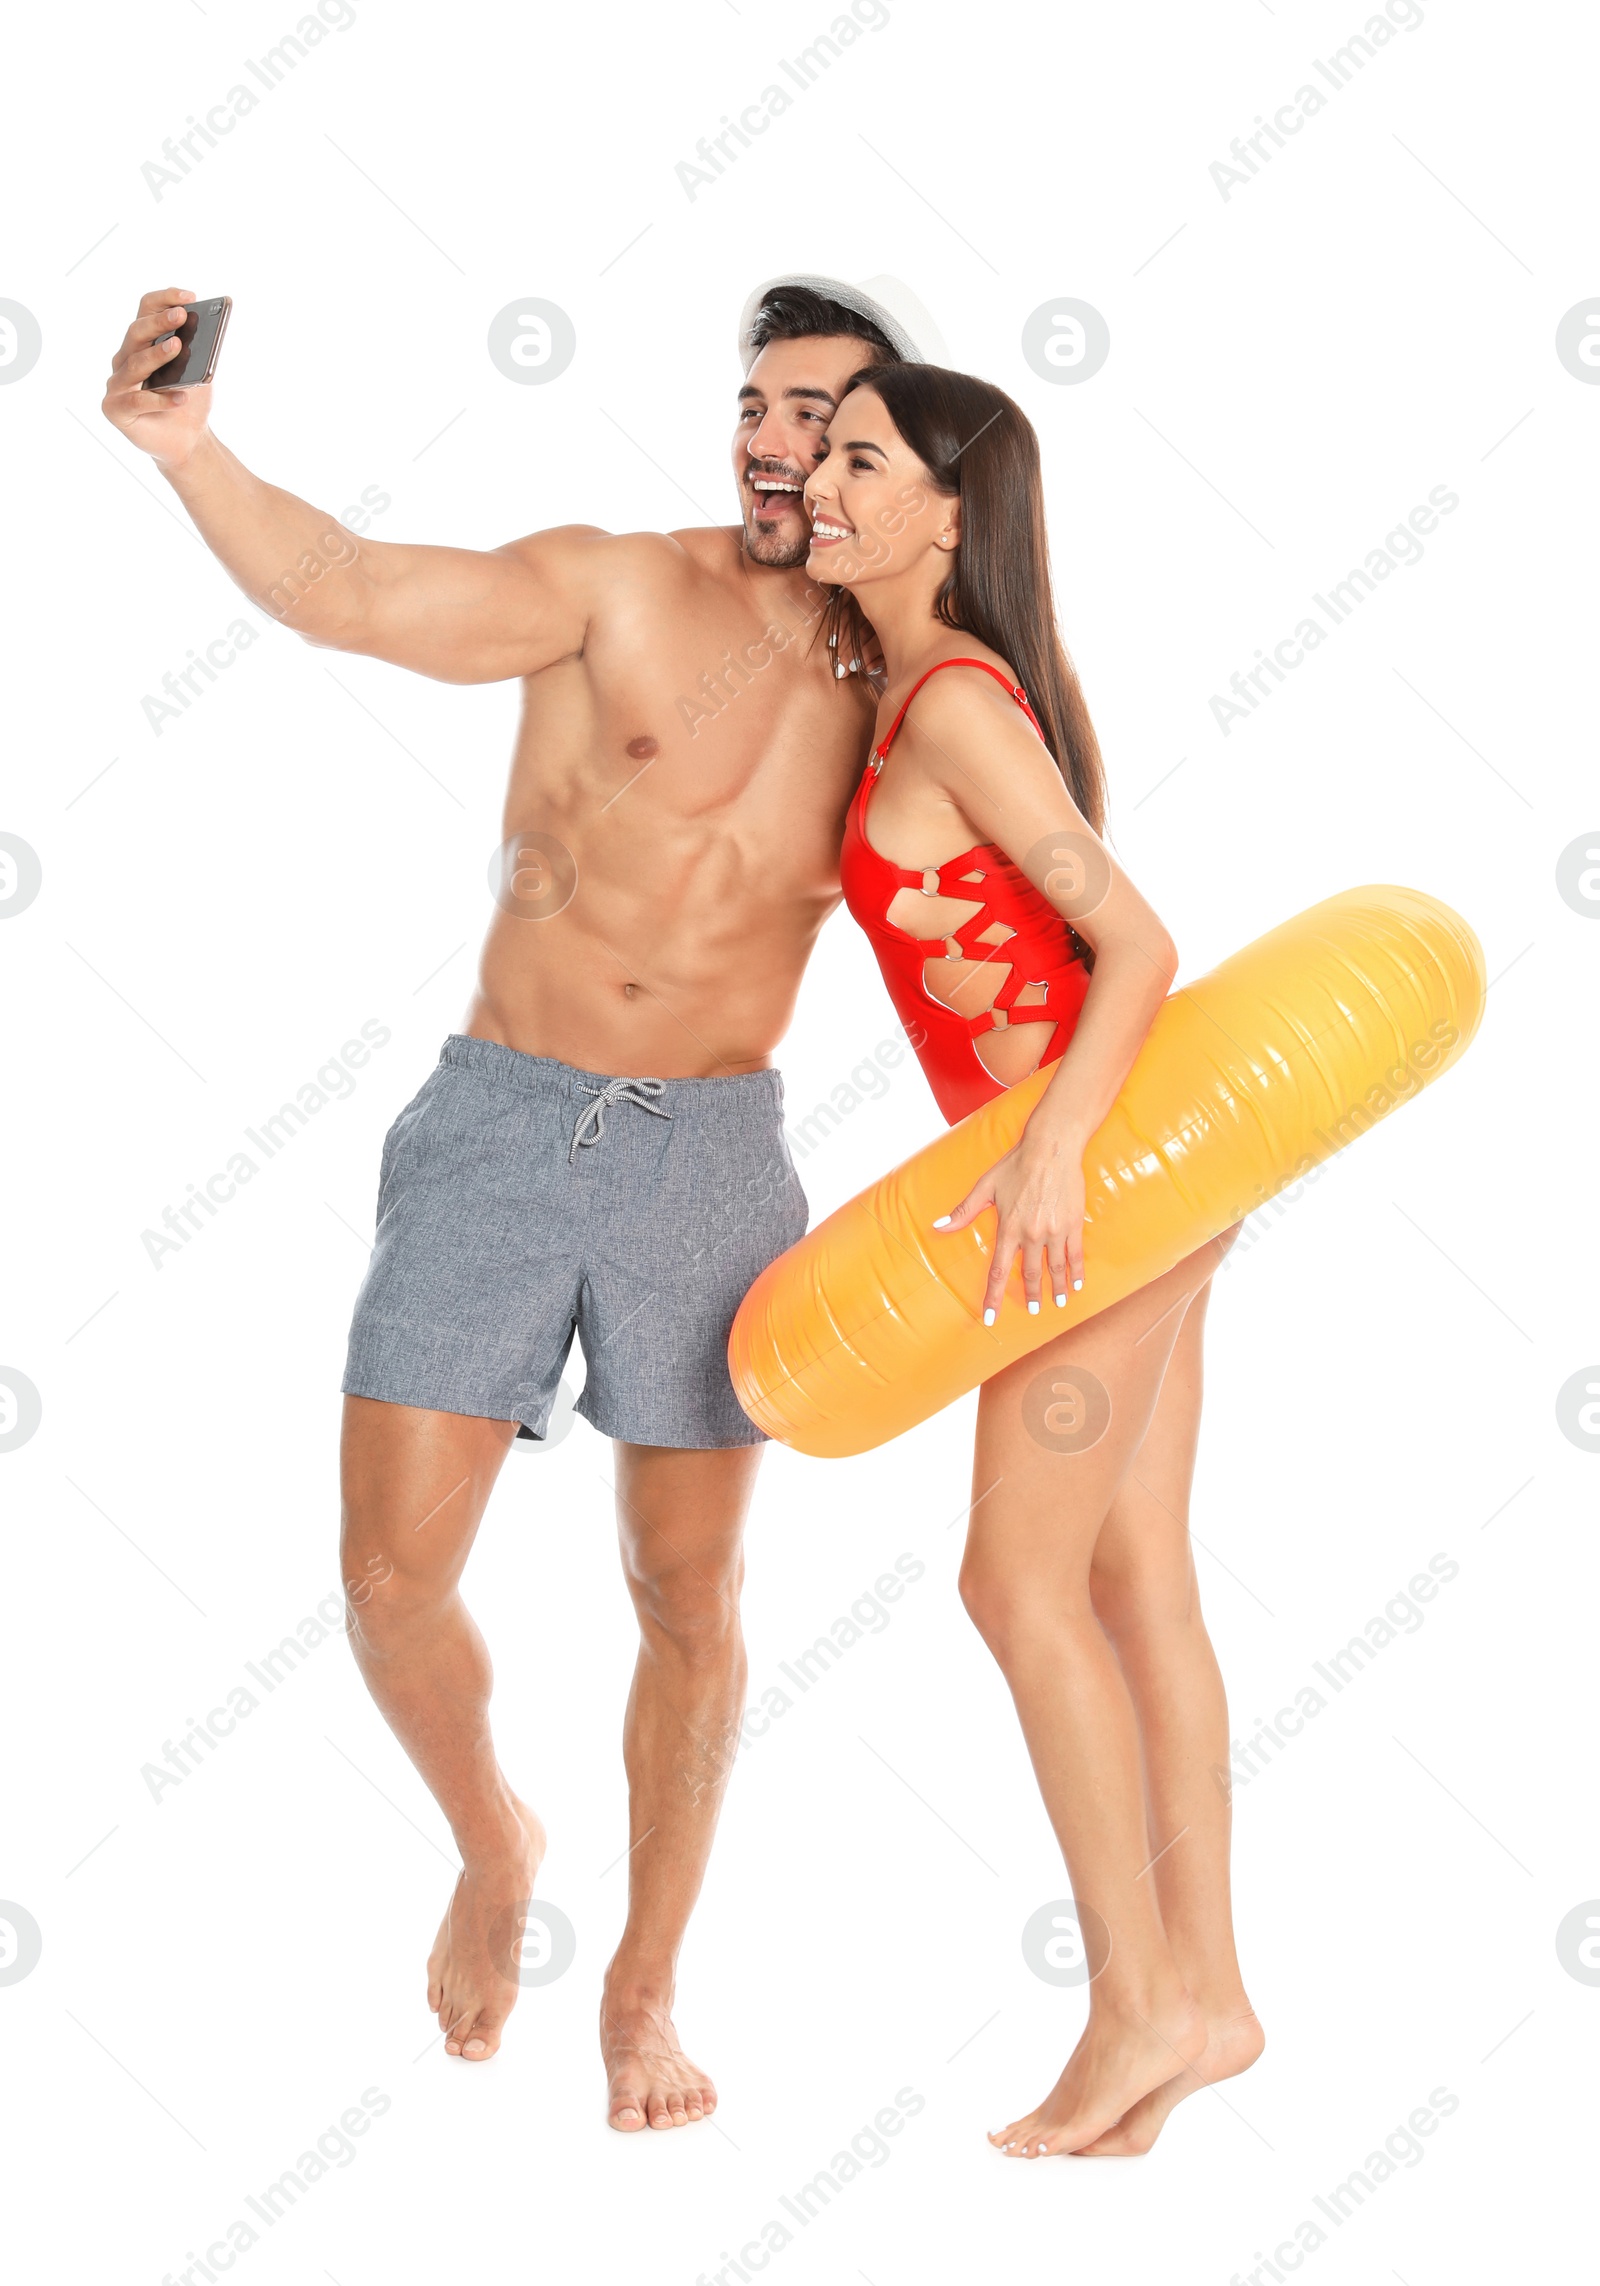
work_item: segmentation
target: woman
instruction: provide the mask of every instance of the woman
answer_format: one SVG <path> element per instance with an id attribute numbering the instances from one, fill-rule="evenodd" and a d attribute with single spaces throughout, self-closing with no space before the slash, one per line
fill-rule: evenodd
<path id="1" fill-rule="evenodd" d="M 908 363 L 858 373 L 830 423 L 827 457 L 805 487 L 814 527 L 807 572 L 833 587 L 829 625 L 842 675 L 876 642 L 886 679 L 876 747 L 846 822 L 843 883 L 946 1117 L 953 1121 L 1052 1060 L 1057 1066 L 1018 1143 L 936 1227 L 953 1235 L 988 1214 L 997 1225 L 984 1322 L 1004 1308 L 1014 1260 L 1028 1311 L 1060 1305 L 1083 1283 L 1084 1150 L 1118 1093 L 1178 967 L 1169 935 L 1101 841 L 1105 788 L 1095 735 L 1054 621 L 1036 436 L 1012 400 L 978 379 Z M 1264 2044 L 1236 1962 L 1229 1898 L 1228 1724 L 1223 1688 L 1201 1615 L 1186 1525 L 1200 1410 L 1202 1329 L 1209 1284 L 1230 1232 L 1140 1291 L 1073 1327 L 984 1383 L 979 1398 L 973 1501 L 960 1587 L 968 1610 L 1006 1676 L 1071 1880 L 1092 1977 L 1085 2032 L 1046 2101 L 990 2138 L 1012 2155 L 1143 2153 L 1182 2096 L 1248 2068 Z"/>

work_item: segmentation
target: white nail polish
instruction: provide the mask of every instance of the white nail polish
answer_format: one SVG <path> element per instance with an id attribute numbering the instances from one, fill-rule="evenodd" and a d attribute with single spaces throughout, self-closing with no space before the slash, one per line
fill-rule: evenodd
<path id="1" fill-rule="evenodd" d="M 1035 1315 L 1039 1314 L 1040 1306 L 1038 1300 L 1029 1300 L 1027 1307 L 1030 1315 Z"/>
<path id="2" fill-rule="evenodd" d="M 996 1311 L 992 1308 L 986 1308 L 983 1314 L 983 1322 L 986 1327 L 992 1327 L 996 1318 Z"/>
<path id="3" fill-rule="evenodd" d="M 1063 1308 L 1067 1306 L 1067 1297 L 1065 1293 L 1057 1293 L 1055 1297 L 1057 1306 Z"/>
<path id="4" fill-rule="evenodd" d="M 1073 1292 L 1081 1291 L 1083 1283 L 1082 1278 L 1073 1281 Z"/>
<path id="5" fill-rule="evenodd" d="M 937 1229 L 942 1229 L 948 1226 L 952 1220 L 952 1216 L 947 1214 L 934 1220 L 933 1227 Z"/>

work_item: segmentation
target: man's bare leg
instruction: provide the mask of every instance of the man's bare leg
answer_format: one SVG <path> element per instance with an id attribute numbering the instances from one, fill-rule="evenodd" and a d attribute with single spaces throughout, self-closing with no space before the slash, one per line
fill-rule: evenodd
<path id="1" fill-rule="evenodd" d="M 459 1579 L 516 1424 L 347 1397 L 341 1455 L 343 1494 L 342 1569 L 356 1661 L 380 1709 L 449 1820 L 464 1866 L 428 1964 L 428 2006 L 438 2017 L 447 2053 L 478 2062 L 493 2054 L 518 1991 L 510 1948 L 519 1936 L 518 1907 L 529 1897 L 544 1847 L 544 1829 L 509 1787 L 493 1752 L 488 1713 L 493 1675 L 484 1641 L 460 1599 Z"/>
<path id="2" fill-rule="evenodd" d="M 626 1926 L 607 1973 L 601 2009 L 602 2047 L 610 2080 L 609 2123 L 621 2131 L 675 2127 L 712 2113 L 716 2089 L 680 2048 L 671 2017 L 677 1952 L 700 1888 L 736 1746 L 744 1702 L 746 1665 L 738 1608 L 742 1573 L 741 1534 L 760 1455 L 760 1446 L 697 1452 L 618 1443 L 616 1488 L 621 1552 L 640 1627 L 640 1652 L 625 1719 L 624 1750 L 630 1793 L 629 1911 Z"/>

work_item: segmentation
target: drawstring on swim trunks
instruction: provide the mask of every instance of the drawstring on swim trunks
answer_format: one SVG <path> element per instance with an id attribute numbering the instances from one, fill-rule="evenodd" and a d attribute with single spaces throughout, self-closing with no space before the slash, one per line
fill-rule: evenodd
<path id="1" fill-rule="evenodd" d="M 578 1149 L 598 1143 L 604 1131 L 604 1115 L 607 1107 L 623 1101 L 631 1102 L 655 1116 L 670 1119 L 673 1115 L 648 1098 L 664 1092 L 665 1082 L 654 1078 L 616 1078 L 600 1089 L 579 1082 L 583 1092 L 595 1098 L 580 1114 L 575 1125 L 569 1155 L 569 1166 L 574 1162 Z"/>

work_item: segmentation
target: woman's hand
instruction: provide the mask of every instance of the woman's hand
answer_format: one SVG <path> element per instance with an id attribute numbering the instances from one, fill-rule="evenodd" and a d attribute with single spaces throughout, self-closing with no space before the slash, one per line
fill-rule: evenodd
<path id="1" fill-rule="evenodd" d="M 1065 1307 L 1069 1292 L 1080 1289 L 1083 1281 L 1083 1228 L 1085 1201 L 1082 1146 L 1057 1129 L 1039 1128 L 1035 1117 L 1014 1149 L 989 1170 L 952 1214 L 938 1219 L 933 1227 L 947 1233 L 964 1229 L 988 1208 L 997 1210 L 997 1228 L 984 1302 L 984 1324 L 993 1325 L 1002 1302 L 1012 1261 L 1020 1254 L 1029 1314 L 1038 1314 L 1046 1281 L 1058 1307 Z"/>

